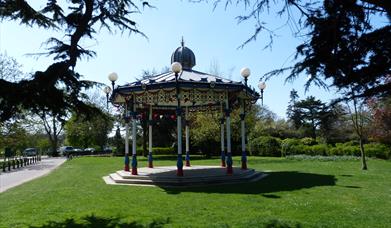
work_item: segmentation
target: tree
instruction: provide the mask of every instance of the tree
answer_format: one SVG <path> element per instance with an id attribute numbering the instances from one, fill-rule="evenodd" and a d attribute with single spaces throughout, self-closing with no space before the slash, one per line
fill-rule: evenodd
<path id="1" fill-rule="evenodd" d="M 298 102 L 299 96 L 296 90 L 292 89 L 290 92 L 290 100 L 287 109 L 287 116 L 290 121 L 296 129 L 299 129 L 301 125 L 301 121 L 300 116 L 299 116 L 297 111 L 296 110 L 296 103 Z"/>
<path id="2" fill-rule="evenodd" d="M 22 71 L 21 70 L 21 65 L 13 58 L 4 54 L 0 54 L 0 81 L 1 79 L 5 80 L 12 81 L 14 82 L 20 80 L 24 75 Z"/>
<path id="3" fill-rule="evenodd" d="M 97 33 L 96 28 L 104 28 L 110 31 L 118 29 L 122 32 L 127 32 L 145 35 L 137 29 L 136 22 L 131 19 L 131 15 L 140 12 L 138 4 L 130 0 L 88 0 L 60 1 L 48 0 L 44 8 L 37 10 L 26 1 L 5 0 L 0 2 L 0 19 L 19 21 L 21 25 L 36 26 L 45 29 L 56 29 L 64 32 L 63 40 L 53 37 L 49 38 L 46 42 L 48 46 L 46 54 L 54 57 L 55 62 L 45 70 L 33 73 L 30 79 L 26 79 L 15 82 L 2 78 L 0 80 L 0 120 L 3 121 L 11 118 L 23 110 L 29 110 L 35 113 L 39 111 L 51 112 L 56 116 L 64 116 L 70 110 L 87 113 L 91 113 L 98 110 L 81 99 L 81 89 L 92 87 L 93 83 L 81 80 L 81 75 L 74 71 L 78 59 L 85 57 L 92 57 L 96 55 L 94 51 L 85 49 L 79 44 L 82 39 L 87 38 L 93 39 Z M 142 6 L 149 6 L 148 2 L 142 1 Z"/>
<path id="4" fill-rule="evenodd" d="M 368 101 L 369 106 L 372 118 L 372 125 L 369 133 L 373 140 L 377 141 L 391 145 L 391 97 L 387 97 L 382 99 L 372 99 Z"/>
<path id="5" fill-rule="evenodd" d="M 23 151 L 26 147 L 30 146 L 27 140 L 27 139 L 29 135 L 28 133 L 23 127 L 20 120 L 11 120 L 13 121 L 9 121 L 1 123 L 0 124 L 0 149 L 9 148 L 14 152 L 19 151 Z"/>
<path id="6" fill-rule="evenodd" d="M 67 142 L 74 146 L 85 148 L 89 147 L 98 146 L 103 150 L 104 146 L 106 146 L 108 141 L 108 135 L 111 131 L 113 127 L 113 118 L 107 113 L 102 112 L 98 113 L 91 117 L 83 114 L 78 113 L 74 113 L 71 118 L 67 121 L 65 125 L 66 137 Z"/>
<path id="7" fill-rule="evenodd" d="M 312 95 L 304 100 L 297 101 L 294 105 L 293 112 L 293 116 L 299 120 L 300 120 L 300 127 L 309 128 L 311 133 L 311 136 L 315 141 L 317 136 L 316 132 L 318 128 L 321 124 L 325 125 L 328 121 L 332 120 L 329 117 L 332 113 L 327 105 L 319 100 L 317 100 Z"/>
<path id="8" fill-rule="evenodd" d="M 259 0 L 237 0 L 235 4 L 244 4 L 246 11 L 243 15 L 237 17 L 239 23 L 254 19 L 256 24 L 255 31 L 253 35 L 240 46 L 244 47 L 249 42 L 256 40 L 257 36 L 266 32 L 270 38 L 270 42 L 265 46 L 271 46 L 275 35 L 280 26 L 274 29 L 269 27 L 263 19 L 265 14 L 273 12 L 286 19 L 285 25 L 294 25 L 297 31 L 295 35 L 301 39 L 306 38 L 296 49 L 296 63 L 292 66 L 271 71 L 264 76 L 268 78 L 282 73 L 288 70 L 290 73 L 285 80 L 291 81 L 303 74 L 310 79 L 306 82 L 306 88 L 312 84 L 325 87 L 329 84 L 339 90 L 353 88 L 355 95 L 349 92 L 341 97 L 345 100 L 360 97 L 386 96 L 391 93 L 391 57 L 391 2 L 378 0 L 337 0 L 307 1 L 299 0 L 281 1 Z M 226 0 L 225 4 L 226 8 L 234 1 Z M 378 23 L 379 19 L 387 23 L 382 24 Z M 215 6 L 222 1 L 215 0 Z"/>
<path id="9" fill-rule="evenodd" d="M 352 125 L 350 116 L 348 112 L 345 107 L 340 104 L 334 104 L 330 106 L 330 112 L 322 118 L 319 131 L 325 143 L 330 144 L 340 143 L 355 139 L 353 125 Z"/>
<path id="10" fill-rule="evenodd" d="M 364 145 L 364 140 L 366 137 L 368 131 L 366 127 L 367 126 L 370 119 L 370 116 L 368 110 L 366 110 L 365 101 L 364 99 L 360 99 L 356 97 L 350 102 L 346 102 L 347 108 L 348 109 L 355 132 L 359 140 L 359 144 L 360 148 L 362 165 L 362 170 L 367 170 L 366 158 L 365 154 Z"/>
<path id="11" fill-rule="evenodd" d="M 205 113 L 198 112 L 191 116 L 190 135 L 191 141 L 197 149 L 208 157 L 212 155 L 216 155 L 220 150 L 220 120 L 219 122 L 220 115 L 216 112 L 203 112 Z"/>
<path id="12" fill-rule="evenodd" d="M 42 127 L 43 126 L 51 146 L 51 155 L 54 156 L 58 156 L 58 152 L 57 150 L 59 143 L 59 137 L 63 130 L 65 122 L 63 118 L 57 114 L 56 114 L 49 112 L 42 111 L 36 113 L 36 117 L 37 115 L 39 119 L 38 125 L 39 123 Z"/>
<path id="13" fill-rule="evenodd" d="M 124 140 L 121 135 L 121 132 L 118 124 L 114 137 L 112 139 L 112 143 L 116 148 L 115 155 L 124 155 L 125 153 L 125 149 Z"/>

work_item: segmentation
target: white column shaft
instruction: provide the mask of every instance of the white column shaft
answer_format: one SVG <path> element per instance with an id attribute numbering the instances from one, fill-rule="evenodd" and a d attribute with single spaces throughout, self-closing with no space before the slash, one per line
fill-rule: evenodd
<path id="1" fill-rule="evenodd" d="M 241 143 L 242 151 L 244 152 L 246 150 L 245 137 L 245 124 L 244 117 L 241 121 L 241 138 L 242 142 Z M 242 103 L 242 109 L 241 114 L 244 115 L 244 103 Z"/>
<path id="2" fill-rule="evenodd" d="M 136 110 L 136 105 L 137 104 L 133 103 L 133 113 L 134 111 L 132 119 L 132 155 L 136 155 L 136 129 L 137 131 L 136 126 L 137 128 L 136 123 L 136 119 L 134 114 L 137 111 Z"/>
<path id="3" fill-rule="evenodd" d="M 230 116 L 228 115 L 226 115 L 226 119 L 227 133 L 227 153 L 231 153 L 231 133 L 230 120 Z M 227 95 L 226 106 L 227 112 L 229 109 L 228 96 Z"/>
<path id="4" fill-rule="evenodd" d="M 186 153 L 189 152 L 189 127 L 187 123 L 188 119 L 188 107 L 186 107 L 185 119 L 186 121 L 185 131 L 186 137 Z"/>
<path id="5" fill-rule="evenodd" d="M 125 122 L 125 154 L 128 155 L 129 153 L 129 123 L 127 122 Z"/>
<path id="6" fill-rule="evenodd" d="M 150 124 L 152 120 L 152 106 L 150 106 L 149 115 L 149 122 L 150 120 L 149 127 L 149 152 L 152 153 L 152 125 Z"/>
<path id="7" fill-rule="evenodd" d="M 225 139 L 224 141 L 225 136 L 224 131 L 224 123 L 221 123 L 221 151 L 224 151 L 225 148 L 224 147 L 225 145 L 224 143 Z"/>
<path id="8" fill-rule="evenodd" d="M 178 154 L 182 154 L 182 130 L 181 121 L 181 117 L 179 114 L 177 117 L 177 125 L 178 141 Z"/>

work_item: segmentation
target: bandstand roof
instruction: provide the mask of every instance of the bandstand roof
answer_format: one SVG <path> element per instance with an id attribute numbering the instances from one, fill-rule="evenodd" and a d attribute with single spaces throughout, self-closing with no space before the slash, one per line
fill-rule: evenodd
<path id="1" fill-rule="evenodd" d="M 118 86 L 114 89 L 111 99 L 113 103 L 118 104 L 124 103 L 131 100 L 137 104 L 152 105 L 158 109 L 171 109 L 177 107 L 176 90 L 176 86 L 178 86 L 180 95 L 181 106 L 188 106 L 194 109 L 198 107 L 206 107 L 216 106 L 228 100 L 231 107 L 237 103 L 238 98 L 245 100 L 252 103 L 259 99 L 259 94 L 253 89 L 241 82 L 236 81 L 194 70 L 190 67 L 185 67 L 178 75 L 178 82 L 175 78 L 175 73 L 171 71 L 155 75 L 148 78 L 135 81 L 124 85 Z M 189 60 L 184 57 L 178 60 L 183 60 L 185 65 Z M 182 42 L 182 50 L 184 47 L 183 40 Z M 178 55 L 177 50 L 173 53 Z M 171 61 L 176 61 L 173 57 Z M 190 54 L 189 57 L 193 58 Z"/>

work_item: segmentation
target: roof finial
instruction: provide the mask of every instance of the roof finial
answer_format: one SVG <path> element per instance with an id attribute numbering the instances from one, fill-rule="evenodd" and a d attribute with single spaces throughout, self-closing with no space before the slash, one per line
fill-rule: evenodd
<path id="1" fill-rule="evenodd" d="M 184 47 L 184 39 L 182 35 L 181 46 Z"/>

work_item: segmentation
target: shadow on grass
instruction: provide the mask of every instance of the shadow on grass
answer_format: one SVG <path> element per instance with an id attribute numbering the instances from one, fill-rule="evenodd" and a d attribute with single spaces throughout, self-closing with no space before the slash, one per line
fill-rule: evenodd
<path id="1" fill-rule="evenodd" d="M 43 225 L 39 226 L 30 226 L 30 228 L 56 228 L 60 227 L 65 228 L 142 228 L 146 227 L 153 228 L 159 228 L 164 226 L 170 223 L 169 219 L 163 220 L 154 220 L 150 223 L 145 225 L 135 222 L 122 222 L 120 218 L 108 217 L 110 218 L 103 217 L 99 217 L 94 215 L 90 215 L 82 218 L 78 220 L 72 219 L 74 218 L 69 218 L 63 221 L 57 222 L 59 221 L 50 221 Z"/>
<path id="2" fill-rule="evenodd" d="M 282 171 L 280 172 L 268 172 L 266 177 L 256 182 L 248 183 L 234 184 L 213 186 L 176 188 L 161 187 L 169 194 L 179 194 L 183 192 L 217 193 L 238 194 L 260 194 L 268 198 L 280 198 L 280 197 L 269 193 L 274 193 L 284 191 L 291 191 L 310 188 L 324 186 L 335 186 L 337 179 L 332 175 L 328 175 L 308 173 L 304 173 L 292 171 Z"/>

